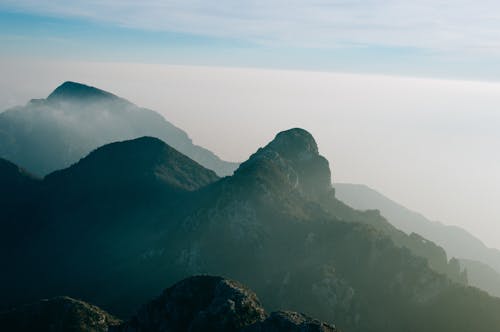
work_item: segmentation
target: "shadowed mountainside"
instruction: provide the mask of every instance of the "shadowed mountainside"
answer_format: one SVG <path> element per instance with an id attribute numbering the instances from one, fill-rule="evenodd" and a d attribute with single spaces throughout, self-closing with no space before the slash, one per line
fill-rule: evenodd
<path id="1" fill-rule="evenodd" d="M 24 305 L 14 309 L 0 313 L 0 329 L 3 331 L 28 332 L 36 331 L 41 332 L 107 332 L 110 326 L 121 324 L 121 321 L 97 307 L 84 302 L 67 297 L 60 296 L 54 298 L 41 300 L 35 303 L 28 305 Z"/>
<path id="2" fill-rule="evenodd" d="M 207 331 L 228 332 L 296 332 L 304 331 L 319 332 L 336 332 L 335 327 L 296 312 L 280 311 L 267 314 L 254 292 L 239 283 L 222 277 L 204 276 L 194 276 L 181 281 L 163 291 L 161 295 L 141 307 L 133 317 L 126 322 L 122 322 L 99 308 L 84 302 L 66 297 L 58 297 L 23 306 L 0 313 L 0 329 L 6 331 L 29 332 L 35 331 L 46 332 L 187 332 Z"/>
<path id="3" fill-rule="evenodd" d="M 333 323 L 343 330 L 354 332 L 403 331 L 469 331 L 472 325 L 476 331 L 495 331 L 500 324 L 500 300 L 476 289 L 464 285 L 457 262 L 448 261 L 442 249 L 420 237 L 411 237 L 396 229 L 375 211 L 357 211 L 337 200 L 332 187 L 328 161 L 320 155 L 314 138 L 305 130 L 297 128 L 279 133 L 273 141 L 253 154 L 232 176 L 219 179 L 211 172 L 155 139 L 140 139 L 103 146 L 68 169 L 52 174 L 41 181 L 35 209 L 28 219 L 17 219 L 25 226 L 23 237 L 0 254 L 8 266 L 0 281 L 3 305 L 61 294 L 82 298 L 123 316 L 160 291 L 162 286 L 195 274 L 224 275 L 247 284 L 258 292 L 267 310 L 291 309 Z"/>

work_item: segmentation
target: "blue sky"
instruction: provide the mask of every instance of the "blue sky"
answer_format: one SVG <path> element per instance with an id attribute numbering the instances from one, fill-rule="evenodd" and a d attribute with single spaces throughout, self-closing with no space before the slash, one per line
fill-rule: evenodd
<path id="1" fill-rule="evenodd" d="M 0 58 L 43 58 L 71 60 L 151 63 L 300 69 L 465 79 L 496 80 L 500 75 L 500 40 L 500 4 L 488 0 L 470 1 L 415 0 L 411 2 L 400 0 L 379 0 L 283 1 L 279 0 L 259 1 L 235 1 L 223 0 L 215 2 L 187 0 L 183 1 L 129 1 L 103 0 L 99 1 L 23 0 L 2 0 L 0 4 Z"/>

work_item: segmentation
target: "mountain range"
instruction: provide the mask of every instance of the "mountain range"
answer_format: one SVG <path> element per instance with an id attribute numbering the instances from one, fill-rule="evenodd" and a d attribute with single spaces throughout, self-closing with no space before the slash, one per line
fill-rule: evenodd
<path id="1" fill-rule="evenodd" d="M 462 284 L 456 265 L 444 272 L 431 267 L 430 261 L 393 239 L 422 244 L 432 252 L 436 247 L 397 230 L 377 213 L 356 211 L 334 197 L 328 161 L 322 157 L 312 136 L 302 129 L 292 129 L 278 134 L 274 140 L 251 156 L 232 176 L 220 179 L 213 173 L 157 139 L 146 137 L 103 146 L 68 168 L 48 175 L 42 180 L 34 180 L 24 172 L 14 172 L 21 190 L 32 197 L 19 217 L 14 213 L 11 223 L 3 223 L 5 242 L 10 245 L 1 254 L 7 268 L 0 280 L 3 303 L 13 305 L 62 294 L 84 299 L 120 316 L 128 315 L 141 303 L 161 290 L 162 285 L 196 274 L 205 273 L 223 275 L 242 281 L 258 291 L 265 307 L 271 310 L 287 308 L 331 322 L 348 331 L 451 330 L 466 331 L 455 326 L 474 324 L 480 332 L 500 325 L 496 312 L 500 309 L 500 300 Z M 475 309 L 478 302 L 485 308 L 479 315 Z M 443 268 L 448 266 L 444 255 Z"/>
<path id="2" fill-rule="evenodd" d="M 27 105 L 10 109 L 0 113 L 0 156 L 40 176 L 44 176 L 49 173 L 69 166 L 95 149 L 108 143 L 145 136 L 150 136 L 160 138 L 179 151 L 222 176 L 232 174 L 238 164 L 223 161 L 211 152 L 194 144 L 186 133 L 166 120 L 159 114 L 151 110 L 139 107 L 124 99 L 105 91 L 79 83 L 68 81 L 59 86 L 45 99 L 33 99 Z"/>
<path id="3" fill-rule="evenodd" d="M 335 183 L 336 196 L 341 200 L 354 208 L 364 210 L 377 209 L 394 226 L 408 234 L 418 234 L 442 247 L 449 255 L 458 259 L 462 268 L 466 270 L 470 284 L 487 291 L 491 294 L 500 297 L 500 251 L 486 246 L 480 240 L 461 228 L 442 224 L 428 219 L 421 214 L 410 210 L 365 185 L 342 183 Z"/>
<path id="4" fill-rule="evenodd" d="M 238 282 L 224 278 L 204 275 L 187 278 L 164 290 L 161 295 L 141 306 L 133 316 L 126 321 L 122 321 L 99 308 L 83 301 L 65 297 L 58 297 L 42 300 L 32 304 L 19 307 L 0 314 L 0 328 L 5 331 L 32 332 L 32 331 L 47 332 L 178 332 L 216 331 L 221 332 L 299 332 L 303 331 L 326 332 L 336 332 L 335 327 L 297 312 L 279 311 L 267 314 L 255 293 Z"/>
<path id="5" fill-rule="evenodd" d="M 222 177 L 162 138 L 145 136 L 104 144 L 79 157 L 69 166 L 39 177 L 40 171 L 33 171 L 2 152 L 0 162 L 0 257 L 5 268 L 0 277 L 0 306 L 5 309 L 59 295 L 66 295 L 90 302 L 119 317 L 131 317 L 138 306 L 160 292 L 165 285 L 199 274 L 223 275 L 248 285 L 258 293 L 266 310 L 273 311 L 286 308 L 336 325 L 342 331 L 360 332 L 397 331 L 497 331 L 500 324 L 500 300 L 468 284 L 467 275 L 457 259 L 449 259 L 444 249 L 424 236 L 399 230 L 376 209 L 356 210 L 339 199 L 339 186 L 333 188 L 329 162 L 322 156 L 312 135 L 299 127 L 279 132 L 266 146 L 258 149 L 229 176 Z M 106 92 L 76 83 L 64 83 L 73 87 L 70 94 L 60 87 L 40 104 L 50 104 L 48 113 L 80 113 L 95 116 L 103 115 L 93 105 L 114 104 L 102 113 L 117 112 L 117 120 L 130 104 Z M 7 111 L 23 113 L 19 118 L 33 119 L 33 109 L 21 108 Z M 40 160 L 51 160 L 53 150 L 42 150 Z M 81 128 L 93 123 L 78 114 Z M 33 145 L 25 145 L 23 153 L 30 158 Z M 45 122 L 34 121 L 33 126 L 41 130 Z M 48 144 L 41 135 L 37 137 L 39 146 Z M 106 129 L 105 120 L 96 131 Z M 3 141 L 7 151 L 16 151 Z M 140 112 L 133 105 L 131 113 Z"/>

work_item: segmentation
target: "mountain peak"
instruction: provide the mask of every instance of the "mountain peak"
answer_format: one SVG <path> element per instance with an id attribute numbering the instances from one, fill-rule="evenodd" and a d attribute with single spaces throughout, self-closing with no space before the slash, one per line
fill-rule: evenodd
<path id="1" fill-rule="evenodd" d="M 313 158 L 315 156 L 319 155 L 318 148 L 314 138 L 309 132 L 301 128 L 294 128 L 277 133 L 276 137 L 264 148 L 274 150 L 284 157 L 288 159 L 304 160 Z"/>
<path id="2" fill-rule="evenodd" d="M 218 177 L 214 172 L 205 168 L 157 138 L 151 137 L 142 137 L 134 139 L 107 144 L 95 150 L 75 164 L 66 169 L 54 172 L 46 176 L 47 180 L 69 186 L 74 180 L 77 185 L 86 185 L 93 183 L 98 186 L 107 184 L 111 182 L 118 186 L 142 186 L 146 185 L 159 186 L 164 189 L 168 187 L 175 190 L 192 191 L 216 181 Z"/>
<path id="3" fill-rule="evenodd" d="M 331 174 L 328 161 L 324 157 L 319 154 L 318 148 L 313 136 L 306 130 L 299 128 L 294 128 L 278 133 L 274 139 L 264 147 L 259 149 L 245 162 L 241 165 L 234 175 L 257 177 L 264 179 L 275 184 L 281 183 L 281 184 L 297 190 L 310 197 L 317 198 L 331 191 Z"/>
<path id="4" fill-rule="evenodd" d="M 120 98 L 115 95 L 100 89 L 80 83 L 70 81 L 66 81 L 54 90 L 47 98 L 47 100 L 87 100 L 91 99 L 96 100 L 111 99 L 115 100 Z"/>

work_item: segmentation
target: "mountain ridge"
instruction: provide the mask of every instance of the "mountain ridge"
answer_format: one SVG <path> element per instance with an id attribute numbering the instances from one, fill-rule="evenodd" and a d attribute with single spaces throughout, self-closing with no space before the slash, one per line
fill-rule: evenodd
<path id="1" fill-rule="evenodd" d="M 444 252 L 419 238 L 412 238 L 397 230 L 376 212 L 357 211 L 337 200 L 330 182 L 331 173 L 326 160 L 316 150 L 302 130 L 293 129 L 276 134 L 276 138 L 258 151 L 231 176 L 218 179 L 196 190 L 173 194 L 169 191 L 152 191 L 140 181 L 123 184 L 120 177 L 104 176 L 98 185 L 88 181 L 88 191 L 82 191 L 77 173 L 62 186 L 44 187 L 36 210 L 29 210 L 35 227 L 18 217 L 18 223 L 24 226 L 23 239 L 0 253 L 8 268 L 0 277 L 2 303 L 65 294 L 86 299 L 124 315 L 158 292 L 163 285 L 197 274 L 224 275 L 249 285 L 259 293 L 266 309 L 288 308 L 331 323 L 351 332 L 389 332 L 425 330 L 432 332 L 454 329 L 459 332 L 471 324 L 476 325 L 479 332 L 488 332 L 500 323 L 500 300 L 452 279 L 457 271 L 446 271 L 449 265 Z M 102 157 L 100 169 L 121 161 L 112 157 L 110 161 Z M 316 181 L 325 187 L 311 192 L 307 185 Z M 436 255 L 435 265 L 431 265 L 426 250 Z M 151 167 L 138 167 L 136 173 L 150 173 Z M 282 150 L 282 143 L 294 141 L 293 148 Z M 419 255 L 411 245 L 420 245 L 424 255 Z M 208 170 L 197 166 L 193 176 Z M 134 193 L 133 199 L 125 199 L 128 192 Z M 474 311 L 478 304 L 484 309 L 480 312 Z M 99 190 L 107 185 L 112 191 Z"/>
<path id="2" fill-rule="evenodd" d="M 76 82 L 71 81 L 66 81 L 59 86 L 45 99 L 50 102 L 59 100 L 74 99 L 84 99 L 92 101 L 95 101 L 99 99 L 109 99 L 113 100 L 122 99 L 115 95 L 106 91 L 91 86 Z"/>
<path id="3" fill-rule="evenodd" d="M 493 295 L 500 296 L 500 250 L 489 248 L 478 239 L 460 227 L 447 225 L 428 219 L 421 214 L 410 210 L 366 185 L 343 183 L 334 184 L 338 198 L 357 209 L 378 209 L 394 225 L 408 234 L 417 233 L 443 247 L 449 255 L 458 259 L 462 267 L 467 269 L 467 273 L 472 285 L 490 292 Z M 495 274 L 473 261 L 480 262 L 489 266 L 497 272 Z"/>
<path id="4" fill-rule="evenodd" d="M 168 121 L 157 112 L 139 107 L 124 99 L 106 91 L 79 83 L 69 81 L 60 85 L 45 99 L 33 100 L 25 105 L 12 108 L 0 113 L 0 157 L 9 160 L 39 176 L 43 176 L 56 170 L 68 167 L 95 149 L 105 144 L 145 136 L 153 136 L 161 139 L 182 153 L 206 167 L 213 170 L 221 176 L 230 175 L 237 168 L 237 163 L 225 162 L 205 148 L 195 145 L 185 132 Z"/>

